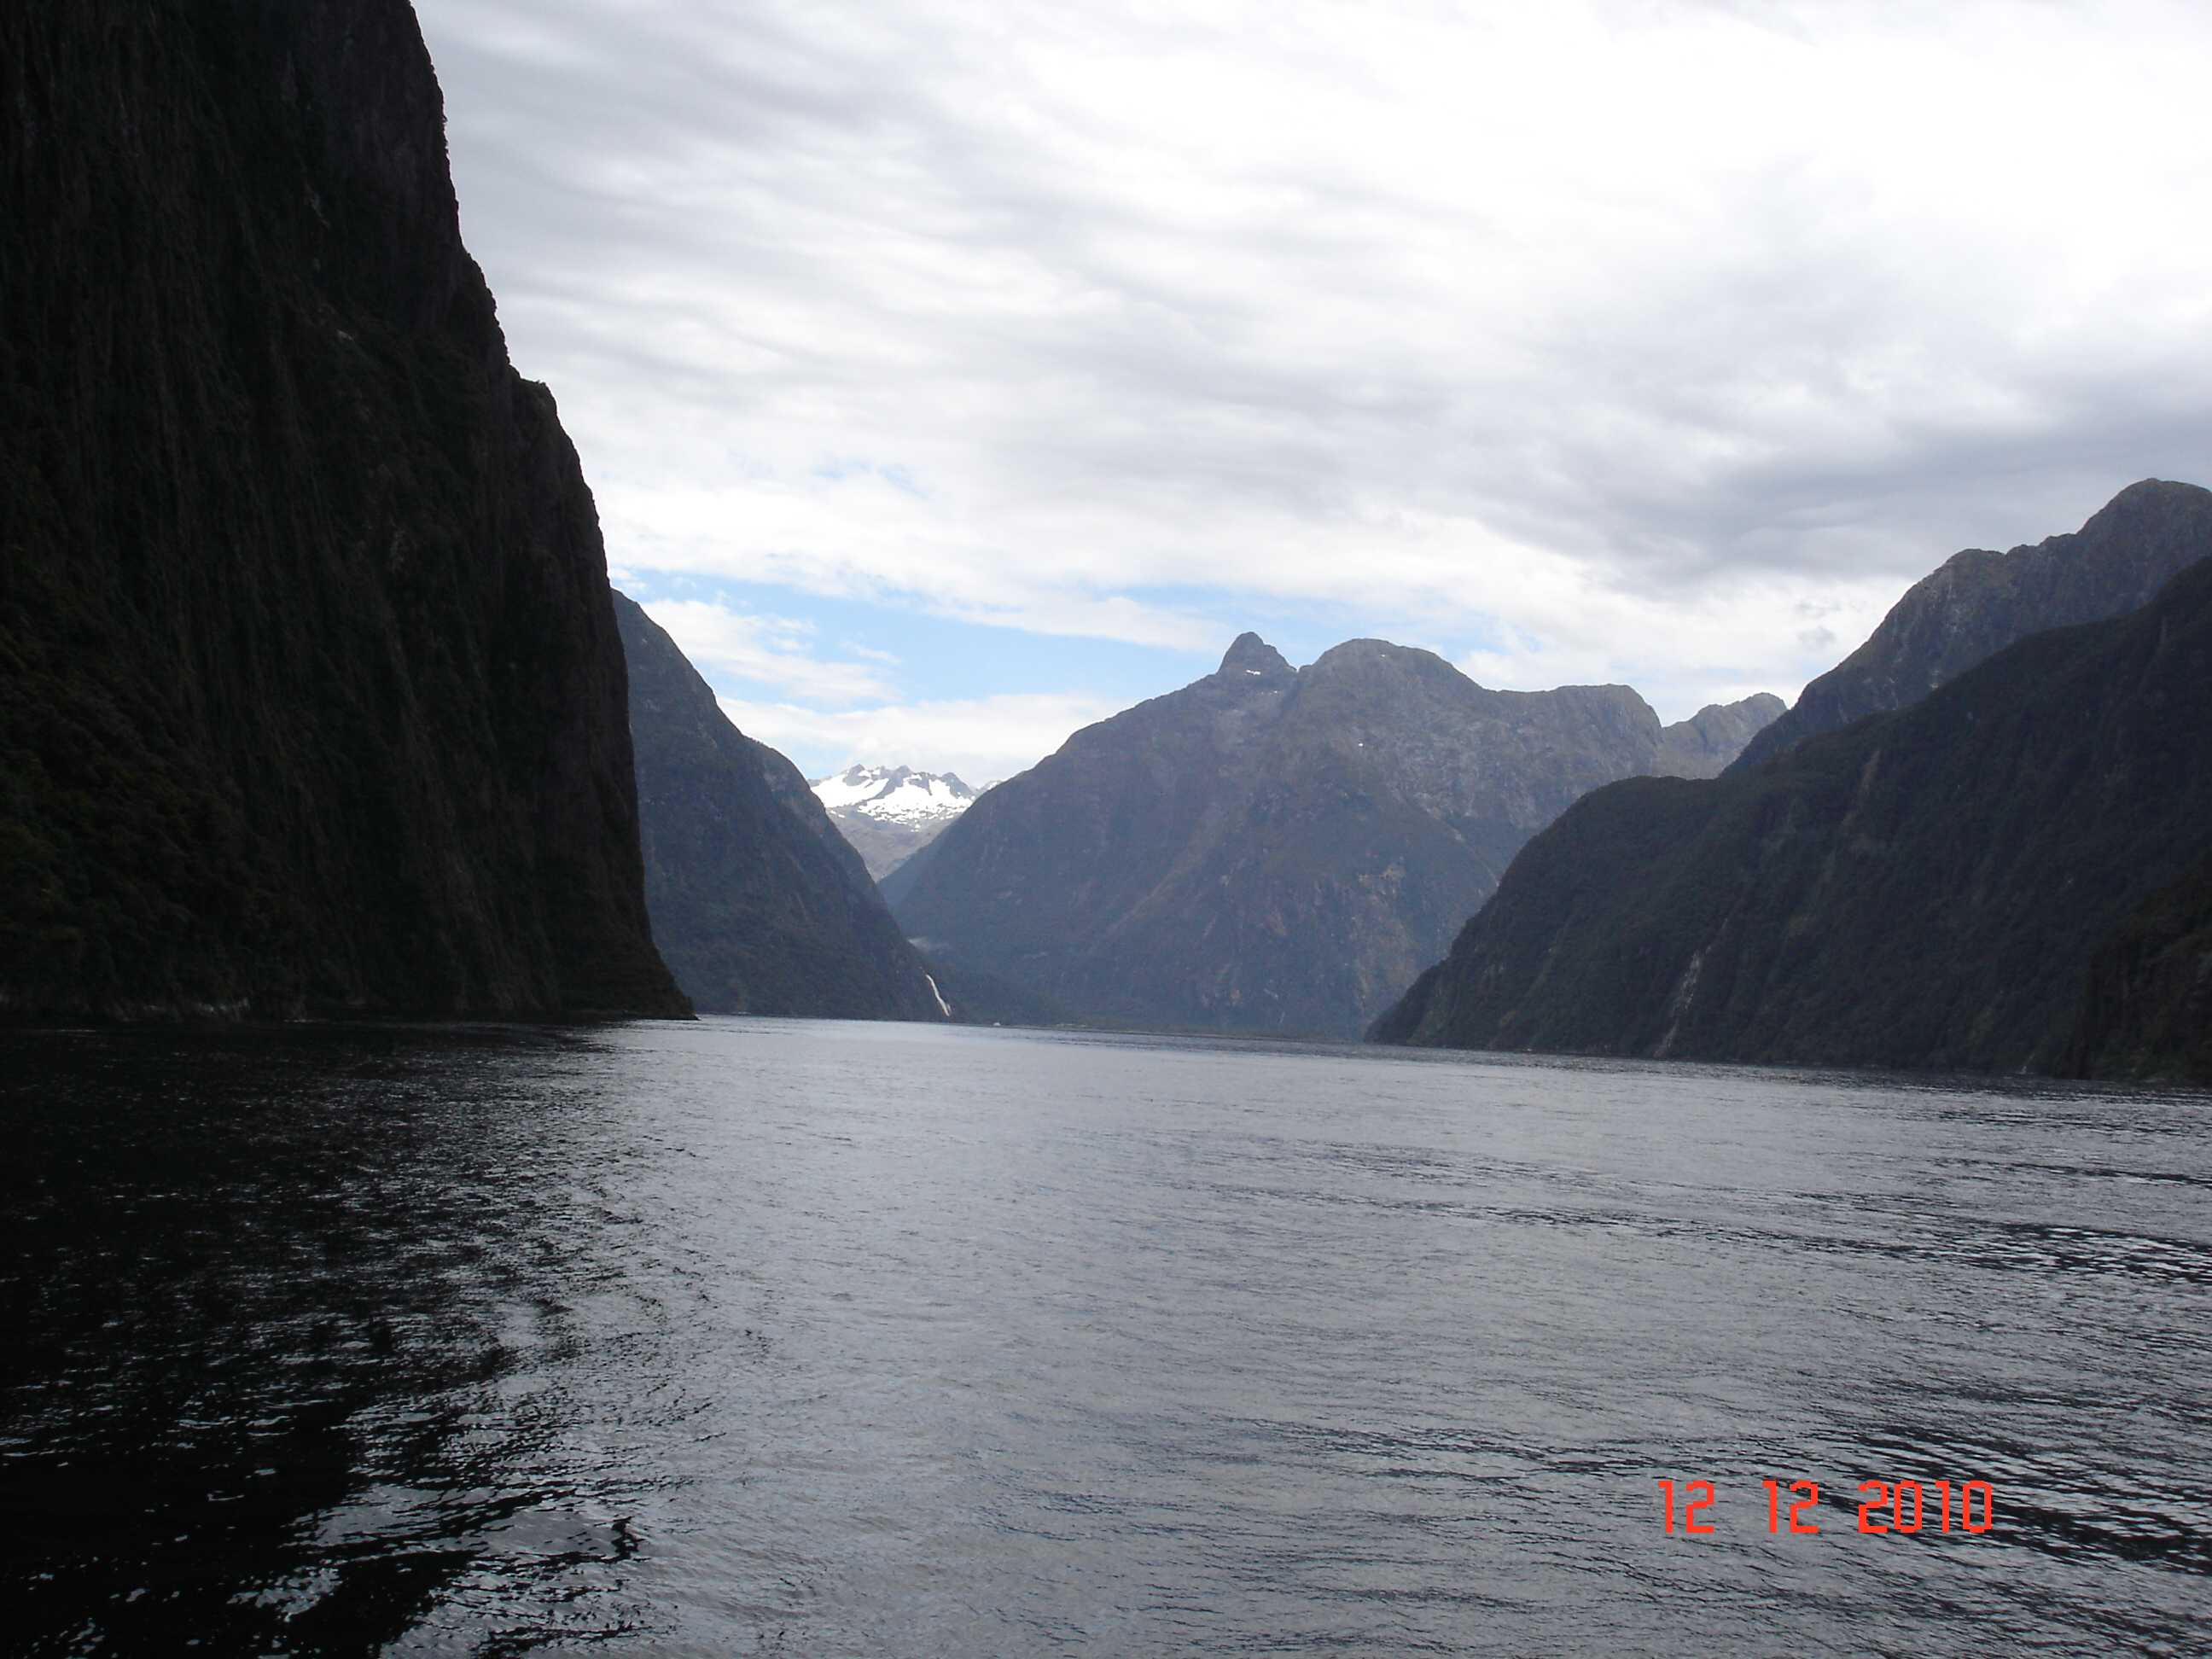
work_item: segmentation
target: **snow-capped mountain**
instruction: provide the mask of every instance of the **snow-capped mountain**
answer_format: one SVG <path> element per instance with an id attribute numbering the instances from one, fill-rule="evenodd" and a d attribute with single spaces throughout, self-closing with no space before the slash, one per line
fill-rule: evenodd
<path id="1" fill-rule="evenodd" d="M 814 781 L 811 786 L 827 808 L 854 807 L 875 820 L 915 823 L 956 817 L 981 793 L 971 788 L 956 775 L 915 772 L 906 767 L 889 768 L 854 765 L 842 774 Z"/>
<path id="2" fill-rule="evenodd" d="M 855 765 L 839 774 L 812 781 L 811 786 L 831 817 L 878 881 L 932 841 L 981 794 L 955 775 L 921 772 L 904 767 Z"/>

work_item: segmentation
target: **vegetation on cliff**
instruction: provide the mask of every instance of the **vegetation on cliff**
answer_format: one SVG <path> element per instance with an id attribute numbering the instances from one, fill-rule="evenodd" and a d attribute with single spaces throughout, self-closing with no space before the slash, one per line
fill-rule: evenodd
<path id="1" fill-rule="evenodd" d="M 2203 1013 L 2212 964 L 2206 868 L 2212 852 L 2212 562 L 2198 562 L 2138 613 L 2025 639 L 1903 711 L 1871 717 L 1710 782 L 1636 780 L 1595 791 L 1530 843 L 1443 961 L 1373 1026 L 1376 1040 L 1446 1046 L 1808 1063 L 2208 1076 Z"/>
<path id="2" fill-rule="evenodd" d="M 2090 960 L 2081 1013 L 2060 1069 L 2070 1075 L 2187 1079 L 2212 1083 L 2212 852 L 2191 872 L 2150 896 L 2100 947 Z"/>

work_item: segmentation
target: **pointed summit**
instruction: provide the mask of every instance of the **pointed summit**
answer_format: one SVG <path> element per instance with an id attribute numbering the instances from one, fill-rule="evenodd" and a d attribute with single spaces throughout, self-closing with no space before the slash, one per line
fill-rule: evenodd
<path id="1" fill-rule="evenodd" d="M 1239 635 L 1226 653 L 1217 672 L 1222 676 L 1245 675 L 1268 677 L 1293 674 L 1294 671 L 1281 654 L 1254 632 L 1248 631 Z"/>
<path id="2" fill-rule="evenodd" d="M 1733 764 L 1738 769 L 1764 763 L 1808 739 L 1875 714 L 1900 709 L 2030 634 L 2106 619 L 2144 606 L 2179 572 L 2212 556 L 2212 492 L 2185 483 L 2147 478 L 2128 487 L 2075 531 L 2003 553 L 1972 548 L 1954 555 L 1904 594 L 1867 641 L 1836 667 L 1808 684 L 1793 708 L 1759 732 Z"/>

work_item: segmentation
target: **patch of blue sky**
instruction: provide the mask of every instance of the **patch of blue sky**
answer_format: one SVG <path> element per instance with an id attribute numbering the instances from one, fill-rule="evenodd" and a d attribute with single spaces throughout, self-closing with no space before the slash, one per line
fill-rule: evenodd
<path id="1" fill-rule="evenodd" d="M 641 570 L 625 580 L 625 591 L 644 604 L 664 599 L 718 602 L 737 613 L 798 622 L 805 632 L 784 638 L 783 647 L 817 660 L 868 663 L 902 703 L 969 700 L 1022 693 L 1079 693 L 1127 705 L 1164 693 L 1212 672 L 1231 641 L 1247 629 L 1259 633 L 1294 665 L 1304 665 L 1347 638 L 1378 637 L 1458 658 L 1473 650 L 1504 648 L 1504 634 L 1472 627 L 1460 616 L 1449 636 L 1433 636 L 1418 617 L 1200 587 L 1161 586 L 1126 590 L 1131 600 L 1210 623 L 1215 638 L 1201 649 L 1188 649 L 1032 630 L 937 616 L 909 604 L 856 597 L 826 596 L 782 586 Z M 810 702 L 768 680 L 745 678 L 725 666 L 708 666 L 708 678 L 725 694 L 753 699 Z"/>
<path id="2" fill-rule="evenodd" d="M 885 464 L 854 457 L 832 457 L 814 466 L 813 476 L 828 481 L 839 482 L 859 477 L 878 477 L 896 489 L 916 499 L 928 499 L 929 492 L 916 480 L 907 467 L 899 464 Z"/>
<path id="3" fill-rule="evenodd" d="M 718 602 L 739 613 L 795 620 L 811 630 L 788 647 L 820 660 L 863 662 L 879 669 L 878 678 L 896 687 L 900 702 L 957 701 L 1023 693 L 1079 693 L 1133 702 L 1162 693 L 1211 671 L 1219 656 L 1098 638 L 1057 635 L 938 616 L 908 605 L 853 597 L 827 597 L 784 586 L 640 571 L 624 586 L 631 597 L 647 605 L 663 599 Z M 707 676 L 720 691 L 744 697 L 794 701 L 774 685 L 710 667 Z"/>

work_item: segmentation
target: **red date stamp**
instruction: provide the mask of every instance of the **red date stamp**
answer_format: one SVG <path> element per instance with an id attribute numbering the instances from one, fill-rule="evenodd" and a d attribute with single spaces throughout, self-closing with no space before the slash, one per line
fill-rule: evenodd
<path id="1" fill-rule="evenodd" d="M 1871 1534 L 1960 1531 L 1978 1534 L 1990 1531 L 1996 1516 L 1995 1487 L 1984 1480 L 1966 1482 L 1955 1488 L 1949 1480 L 1869 1480 L 1858 1484 L 1857 1532 Z M 1769 1534 L 1818 1534 L 1823 1530 L 1814 1518 L 1821 1501 L 1820 1483 L 1804 1479 L 1784 1484 L 1768 1478 L 1762 1482 L 1766 1496 L 1766 1522 Z M 1717 1529 L 1706 1513 L 1716 1504 L 1716 1490 L 1709 1480 L 1680 1483 L 1661 1478 L 1664 1532 L 1711 1535 Z"/>

